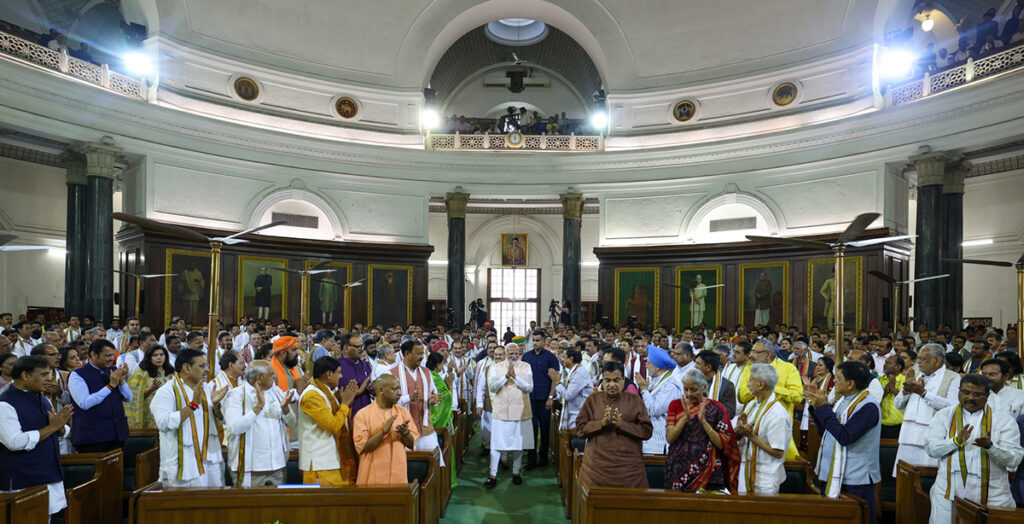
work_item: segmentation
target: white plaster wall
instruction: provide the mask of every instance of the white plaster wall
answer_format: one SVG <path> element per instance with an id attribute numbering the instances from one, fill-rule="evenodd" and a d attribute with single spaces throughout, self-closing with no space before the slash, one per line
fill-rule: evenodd
<path id="1" fill-rule="evenodd" d="M 37 245 L 52 246 L 52 250 L 17 252 L 0 251 L 0 312 L 10 312 L 16 316 L 25 312 L 29 306 L 52 307 L 64 307 L 64 252 L 66 220 L 66 190 L 64 170 L 0 157 L 0 234 L 15 234 L 18 238 L 9 245 Z"/>
<path id="2" fill-rule="evenodd" d="M 1024 181 L 1024 170 L 967 179 L 964 196 L 964 240 L 994 239 L 994 243 L 989 246 L 964 247 L 964 258 L 996 260 L 1016 262 L 1024 252 L 1024 206 L 1020 205 L 1019 197 L 1021 185 Z M 1016 269 L 964 264 L 964 317 L 992 317 L 994 325 L 1004 328 L 1016 320 Z"/>
<path id="3" fill-rule="evenodd" d="M 466 301 L 487 297 L 488 269 L 500 267 L 499 241 L 502 233 L 525 233 L 529 235 L 529 267 L 541 269 L 541 317 L 546 318 L 547 306 L 553 298 L 561 302 L 562 250 L 562 219 L 560 214 L 515 215 L 471 214 L 467 216 L 466 227 L 467 244 L 466 249 Z M 431 260 L 428 288 L 428 298 L 434 300 L 446 300 L 447 266 L 447 219 L 445 213 L 430 213 L 429 241 L 435 248 Z M 597 301 L 597 257 L 592 253 L 599 237 L 597 216 L 584 214 L 581 231 L 581 297 L 583 301 Z"/>

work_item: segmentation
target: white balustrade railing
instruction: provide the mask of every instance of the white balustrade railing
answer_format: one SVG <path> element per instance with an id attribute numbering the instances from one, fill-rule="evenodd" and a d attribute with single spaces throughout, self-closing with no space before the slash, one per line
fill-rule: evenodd
<path id="1" fill-rule="evenodd" d="M 426 149 L 431 150 L 458 151 L 513 151 L 517 150 L 540 151 L 578 152 L 592 152 L 604 150 L 604 137 L 599 135 L 519 135 L 515 136 L 507 134 L 428 134 L 426 141 Z"/>
<path id="2" fill-rule="evenodd" d="M 69 56 L 66 49 L 55 51 L 49 48 L 7 33 L 0 31 L 0 54 L 6 54 L 72 76 L 122 95 L 145 100 L 147 91 L 144 81 L 110 70 L 106 64 L 98 65 Z"/>
<path id="3" fill-rule="evenodd" d="M 991 54 L 976 60 L 969 58 L 965 64 L 938 72 L 933 75 L 926 73 L 923 78 L 908 82 L 897 86 L 891 87 L 887 96 L 890 105 L 898 105 L 907 103 L 957 87 L 968 84 L 976 80 L 1009 70 L 1024 64 L 1024 46 L 1018 46 L 996 53 Z"/>

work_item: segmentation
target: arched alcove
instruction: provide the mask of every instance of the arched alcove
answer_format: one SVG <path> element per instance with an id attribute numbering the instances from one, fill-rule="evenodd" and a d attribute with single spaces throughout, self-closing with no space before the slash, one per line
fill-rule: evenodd
<path id="1" fill-rule="evenodd" d="M 325 240 L 340 240 L 345 237 L 345 228 L 338 212 L 334 210 L 327 200 L 305 189 L 293 187 L 287 189 L 275 191 L 264 197 L 249 213 L 248 227 L 254 227 L 272 222 L 275 213 L 315 218 L 315 227 L 279 226 L 266 231 L 266 235 Z M 306 219 L 307 223 L 312 226 L 312 220 Z"/>
<path id="2" fill-rule="evenodd" d="M 753 195 L 746 193 L 729 191 L 710 198 L 701 205 L 684 221 L 683 240 L 689 243 L 716 243 L 744 241 L 747 234 L 774 235 L 780 232 L 779 214 L 773 211 L 767 203 Z"/>

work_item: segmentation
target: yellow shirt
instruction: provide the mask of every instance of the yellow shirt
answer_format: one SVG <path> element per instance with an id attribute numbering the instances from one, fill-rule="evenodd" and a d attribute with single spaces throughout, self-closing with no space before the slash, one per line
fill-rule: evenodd
<path id="1" fill-rule="evenodd" d="M 901 425 L 904 414 L 904 410 L 896 408 L 894 403 L 895 395 L 886 394 L 881 401 L 881 406 L 882 425 L 889 426 Z M 901 390 L 906 378 L 902 373 L 895 376 L 897 394 Z M 884 390 L 888 382 L 888 375 L 881 375 L 877 377 Z"/>
<path id="2" fill-rule="evenodd" d="M 777 358 L 771 364 L 775 369 L 779 377 L 774 391 L 779 402 L 785 407 L 791 418 L 792 418 L 795 405 L 803 400 L 803 384 L 798 370 L 793 364 Z M 737 395 L 740 402 L 747 403 L 754 399 L 754 395 L 750 392 L 748 384 L 751 366 L 747 365 L 744 369 L 740 379 L 740 383 L 737 388 Z M 793 459 L 800 455 L 791 436 L 789 447 L 786 454 L 786 459 Z"/>

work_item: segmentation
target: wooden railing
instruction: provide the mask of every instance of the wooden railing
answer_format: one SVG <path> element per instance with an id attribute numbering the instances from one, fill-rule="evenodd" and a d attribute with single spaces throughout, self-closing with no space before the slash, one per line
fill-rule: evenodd
<path id="1" fill-rule="evenodd" d="M 8 55 L 85 81 L 121 95 L 145 100 L 147 96 L 147 89 L 144 81 L 111 70 L 107 64 L 98 65 L 70 56 L 66 49 L 57 51 L 11 34 L 0 31 L 0 56 Z"/>
<path id="2" fill-rule="evenodd" d="M 1019 45 L 985 56 L 976 60 L 969 58 L 964 64 L 939 71 L 934 74 L 926 73 L 923 78 L 915 80 L 890 88 L 886 95 L 888 105 L 894 106 L 908 103 L 1012 69 L 1016 68 L 1024 64 L 1024 45 Z"/>

